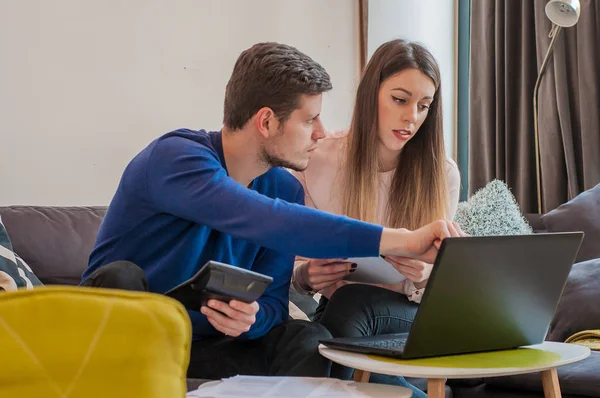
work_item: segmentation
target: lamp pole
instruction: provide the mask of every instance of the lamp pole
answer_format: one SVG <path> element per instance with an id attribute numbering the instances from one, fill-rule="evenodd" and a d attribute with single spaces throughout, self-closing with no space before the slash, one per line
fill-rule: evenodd
<path id="1" fill-rule="evenodd" d="M 545 13 L 552 23 L 552 27 L 549 34 L 551 40 L 543 61 L 534 87 L 533 100 L 534 132 L 536 175 L 537 201 L 538 213 L 542 214 L 543 207 L 542 196 L 539 135 L 538 116 L 538 104 L 537 98 L 542 76 L 546 68 L 556 40 L 560 32 L 563 27 L 570 27 L 576 24 L 579 18 L 581 8 L 579 0 L 549 0 L 545 7 Z"/>
<path id="2" fill-rule="evenodd" d="M 546 68 L 557 37 L 561 30 L 560 26 L 553 24 L 549 36 L 551 40 L 536 80 L 534 88 L 533 105 L 534 127 L 534 137 L 535 155 L 536 173 L 537 203 L 538 213 L 542 215 L 542 199 L 541 178 L 540 155 L 539 137 L 538 116 L 538 105 L 537 100 L 541 79 L 542 76 Z"/>

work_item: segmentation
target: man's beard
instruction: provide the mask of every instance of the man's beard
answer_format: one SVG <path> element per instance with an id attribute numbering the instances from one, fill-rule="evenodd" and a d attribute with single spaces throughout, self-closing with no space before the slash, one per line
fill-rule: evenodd
<path id="1" fill-rule="evenodd" d="M 301 172 L 305 170 L 307 166 L 300 166 L 282 158 L 276 155 L 270 153 L 263 147 L 261 151 L 261 161 L 270 168 L 274 167 L 278 167 L 287 168 L 299 172 Z"/>
<path id="2" fill-rule="evenodd" d="M 268 167 L 270 168 L 277 167 L 287 168 L 297 172 L 301 172 L 305 170 L 308 166 L 300 166 L 293 163 L 276 155 L 271 153 L 263 146 L 261 149 L 261 157 L 260 161 Z M 280 126 L 276 136 L 272 138 L 273 146 L 276 146 L 277 142 L 281 139 L 284 133 L 283 126 Z"/>

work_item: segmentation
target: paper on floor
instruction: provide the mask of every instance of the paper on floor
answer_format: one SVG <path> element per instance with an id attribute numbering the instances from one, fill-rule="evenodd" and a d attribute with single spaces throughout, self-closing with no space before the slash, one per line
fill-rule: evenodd
<path id="1" fill-rule="evenodd" d="M 236 376 L 231 378 L 224 379 L 220 382 L 214 382 L 201 385 L 198 389 L 187 394 L 186 398 L 226 398 L 257 397 L 264 398 L 271 397 L 284 398 L 349 398 L 359 397 L 363 398 L 367 396 L 356 389 L 351 381 L 342 381 L 338 379 L 322 378 L 292 377 L 237 376 Z"/>

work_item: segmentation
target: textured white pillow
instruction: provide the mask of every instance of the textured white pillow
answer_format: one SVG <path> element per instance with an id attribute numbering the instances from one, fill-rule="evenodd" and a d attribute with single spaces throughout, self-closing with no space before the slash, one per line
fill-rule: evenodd
<path id="1" fill-rule="evenodd" d="M 512 193 L 508 187 L 503 181 L 497 180 L 493 180 L 484 187 L 479 190 L 466 202 L 459 203 L 454 221 L 457 222 L 464 231 L 472 236 L 515 235 L 531 234 L 533 231 L 531 227 L 524 218 L 516 201 Z"/>

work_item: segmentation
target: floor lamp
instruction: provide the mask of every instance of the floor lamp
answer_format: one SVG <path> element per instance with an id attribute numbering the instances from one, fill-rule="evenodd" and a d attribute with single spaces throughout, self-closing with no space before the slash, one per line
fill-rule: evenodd
<path id="1" fill-rule="evenodd" d="M 539 88 L 542 76 L 546 68 L 556 40 L 560 32 L 563 27 L 570 27 L 576 24 L 579 18 L 580 12 L 580 4 L 579 0 L 551 0 L 546 4 L 545 11 L 546 15 L 553 24 L 549 34 L 551 40 L 538 74 L 534 89 L 533 102 L 534 127 L 536 174 L 537 200 L 538 213 L 542 215 L 542 203 L 541 180 L 540 159 L 539 132 L 538 127 L 538 111 L 537 100 Z"/>

